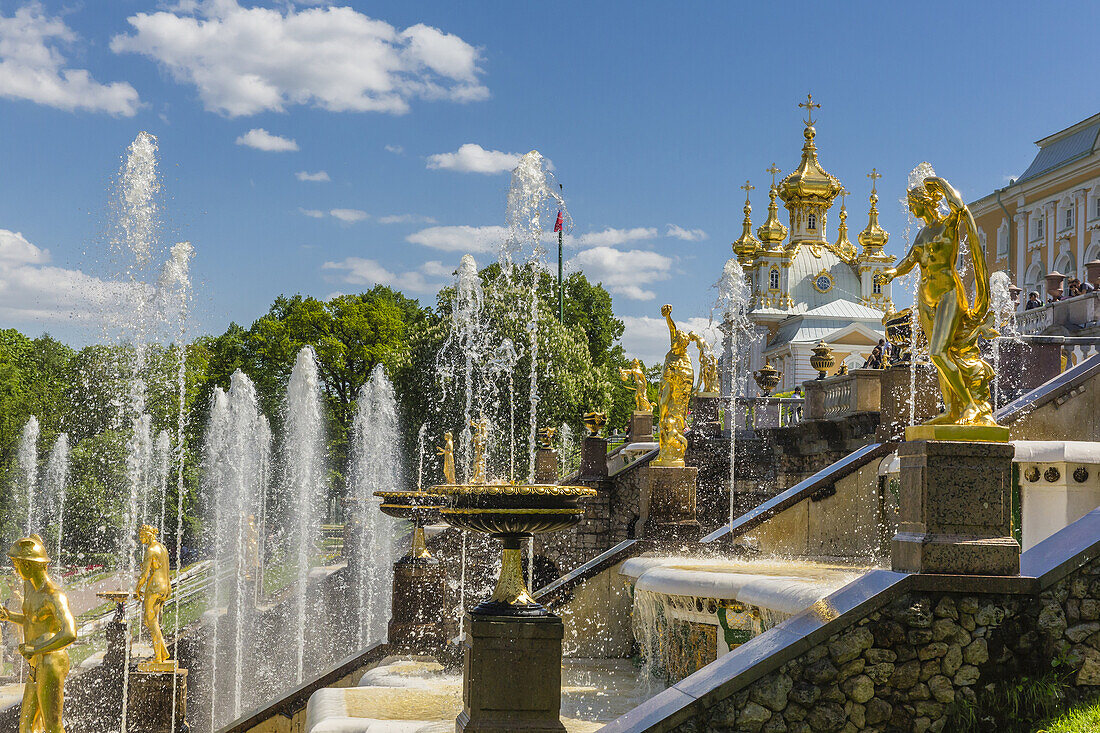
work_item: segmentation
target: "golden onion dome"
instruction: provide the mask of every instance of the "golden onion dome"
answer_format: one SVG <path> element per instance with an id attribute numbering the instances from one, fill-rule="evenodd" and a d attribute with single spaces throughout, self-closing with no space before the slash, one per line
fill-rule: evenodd
<path id="1" fill-rule="evenodd" d="M 745 264 L 755 258 L 760 248 L 760 242 L 752 235 L 751 206 L 748 192 L 755 188 L 747 181 L 741 188 L 747 192 L 744 208 L 743 231 L 741 235 L 732 245 L 733 250 L 741 263 Z"/>
<path id="2" fill-rule="evenodd" d="M 848 233 L 848 227 L 846 223 L 847 216 L 846 207 L 842 200 L 842 206 L 839 215 L 838 238 L 833 247 L 834 252 L 844 261 L 850 263 L 856 259 L 857 255 L 857 251 L 855 245 L 849 240 Z M 842 190 L 842 195 L 848 192 Z"/>
<path id="3" fill-rule="evenodd" d="M 780 171 L 774 164 L 768 170 L 772 175 L 772 183 L 769 193 L 770 201 L 768 209 L 768 217 L 765 223 L 757 229 L 757 234 L 764 247 L 768 249 L 778 249 L 780 244 L 787 238 L 788 228 L 780 222 L 778 216 L 778 206 L 776 202 L 778 191 L 775 181 L 775 174 Z"/>
<path id="4" fill-rule="evenodd" d="M 780 183 L 779 194 L 788 207 L 802 200 L 811 199 L 831 203 L 839 193 L 842 187 L 840 181 L 834 176 L 823 169 L 817 159 L 817 151 L 814 141 L 816 130 L 812 125 L 807 124 L 804 131 L 805 142 L 802 151 L 802 157 L 799 166 Z"/>
<path id="5" fill-rule="evenodd" d="M 889 240 L 889 235 L 880 225 L 878 221 L 877 201 L 878 201 L 876 181 L 881 175 L 877 173 L 877 169 L 873 169 L 868 177 L 872 178 L 872 190 L 870 197 L 869 224 L 858 236 L 858 240 L 863 249 L 862 257 L 877 256 L 883 256 L 883 249 Z"/>

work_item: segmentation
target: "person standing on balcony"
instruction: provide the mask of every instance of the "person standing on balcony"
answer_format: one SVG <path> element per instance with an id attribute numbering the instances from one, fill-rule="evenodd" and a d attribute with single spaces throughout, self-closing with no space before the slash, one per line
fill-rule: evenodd
<path id="1" fill-rule="evenodd" d="M 1029 293 L 1028 300 L 1025 305 L 1025 310 L 1029 310 L 1042 307 L 1043 305 L 1042 301 L 1039 299 L 1039 295 L 1037 291 L 1033 291 Z"/>

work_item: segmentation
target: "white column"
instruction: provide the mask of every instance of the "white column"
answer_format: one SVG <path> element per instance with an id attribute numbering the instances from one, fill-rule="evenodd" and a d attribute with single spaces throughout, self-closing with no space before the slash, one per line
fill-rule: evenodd
<path id="1" fill-rule="evenodd" d="M 1015 263 L 1016 273 L 1016 283 L 1018 287 L 1023 288 L 1025 284 L 1024 279 L 1027 266 L 1027 242 L 1029 234 L 1028 225 L 1028 216 L 1026 212 L 1022 212 L 1014 214 L 1014 220 L 1017 229 L 1016 244 L 1016 259 Z M 1021 304 L 1026 303 L 1027 293 L 1022 293 Z"/>
<path id="2" fill-rule="evenodd" d="M 1075 219 L 1077 248 L 1075 257 L 1076 271 L 1075 275 L 1079 280 L 1085 281 L 1084 256 L 1085 250 L 1087 210 L 1088 197 L 1086 189 L 1081 189 L 1076 192 L 1076 202 Z"/>
<path id="3" fill-rule="evenodd" d="M 1057 211 L 1057 206 L 1056 202 L 1050 202 L 1044 207 L 1045 211 L 1045 217 L 1044 228 L 1046 251 L 1046 265 L 1045 270 L 1046 274 L 1052 273 L 1055 254 L 1055 236 L 1057 221 L 1056 217 Z"/>

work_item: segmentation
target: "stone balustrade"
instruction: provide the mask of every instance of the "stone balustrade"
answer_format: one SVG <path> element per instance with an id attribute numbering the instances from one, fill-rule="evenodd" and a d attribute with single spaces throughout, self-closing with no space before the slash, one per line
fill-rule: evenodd
<path id="1" fill-rule="evenodd" d="M 1038 308 L 1017 313 L 1017 327 L 1019 332 L 1026 335 L 1059 332 L 1063 334 L 1076 332 L 1082 330 L 1100 328 L 1100 290 L 1048 304 Z"/>
<path id="2" fill-rule="evenodd" d="M 881 380 L 882 370 L 874 369 L 856 369 L 844 375 L 831 377 L 821 380 L 813 380 L 802 383 L 806 393 L 807 412 L 806 419 L 817 420 L 833 420 L 843 418 L 861 412 L 878 412 L 881 407 Z"/>

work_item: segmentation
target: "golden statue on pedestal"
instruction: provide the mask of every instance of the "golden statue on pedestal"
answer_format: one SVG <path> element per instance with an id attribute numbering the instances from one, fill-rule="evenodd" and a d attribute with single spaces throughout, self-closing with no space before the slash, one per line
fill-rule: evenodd
<path id="1" fill-rule="evenodd" d="M 486 449 L 488 424 L 485 418 L 475 420 L 471 418 L 469 425 L 472 429 L 472 441 L 474 454 L 473 461 L 472 474 L 469 479 L 468 484 L 487 484 Z"/>
<path id="2" fill-rule="evenodd" d="M 672 306 L 667 304 L 662 306 L 661 313 L 665 317 L 670 333 L 670 349 L 666 354 L 658 399 L 660 412 L 659 453 L 650 465 L 669 467 L 683 467 L 687 444 L 684 434 L 688 408 L 694 381 L 694 370 L 687 352 L 688 345 L 698 337 L 692 332 L 678 329 L 671 318 Z"/>
<path id="3" fill-rule="evenodd" d="M 932 175 L 907 192 L 909 209 L 926 224 L 917 235 L 910 250 L 897 267 L 885 270 L 882 275 L 888 280 L 903 275 L 919 265 L 920 277 L 917 304 L 922 331 L 927 335 L 930 357 L 936 368 L 945 409 L 944 413 L 927 421 L 924 426 L 981 426 L 997 428 L 990 399 L 990 384 L 994 374 L 992 367 L 982 359 L 977 343 L 979 335 L 993 339 L 997 334 L 992 325 L 994 314 L 990 313 L 989 275 L 983 248 L 977 234 L 974 218 L 959 193 L 944 179 Z M 963 236 L 968 240 L 975 282 L 975 301 L 970 304 L 956 265 Z M 968 439 L 1007 440 L 1007 429 L 996 429 L 992 431 L 969 430 Z M 910 439 L 947 438 L 948 432 L 927 428 L 906 431 Z M 949 207 L 946 216 L 938 209 L 942 201 Z M 960 431 L 950 436 L 967 440 Z"/>
<path id="4" fill-rule="evenodd" d="M 647 396 L 648 381 L 640 359 L 634 359 L 630 368 L 620 368 L 620 380 L 627 383 L 627 387 L 634 389 L 635 412 L 652 412 L 652 405 Z"/>
<path id="5" fill-rule="evenodd" d="M 443 470 L 446 484 L 453 485 L 457 483 L 455 470 L 453 437 L 452 432 L 448 431 L 444 433 L 444 445 L 435 447 L 438 455 L 443 457 Z"/>
<path id="6" fill-rule="evenodd" d="M 164 604 L 171 595 L 171 584 L 169 570 L 169 560 L 167 548 L 157 538 L 157 529 L 149 525 L 142 525 L 139 532 L 139 540 L 146 548 L 141 573 L 134 592 L 142 605 L 144 623 L 149 632 L 154 652 L 153 665 L 144 665 L 150 671 L 163 671 L 176 668 L 174 664 L 166 665 L 170 657 L 164 638 L 160 622 L 161 612 Z"/>
<path id="7" fill-rule="evenodd" d="M 19 653 L 29 662 L 30 672 L 24 689 L 18 733 L 64 733 L 62 718 L 64 698 L 64 686 L 70 663 L 67 647 L 76 640 L 76 627 L 66 596 L 54 580 L 47 574 L 48 558 L 42 539 L 36 534 L 16 541 L 8 553 L 16 572 L 24 581 L 24 600 L 21 614 L 0 607 L 0 620 L 22 626 L 24 642 L 18 646 Z"/>
<path id="8" fill-rule="evenodd" d="M 695 389 L 698 394 L 713 395 L 718 395 L 718 378 L 717 361 L 705 339 L 697 334 L 693 334 L 695 342 L 698 348 L 700 369 L 699 382 Z"/>

